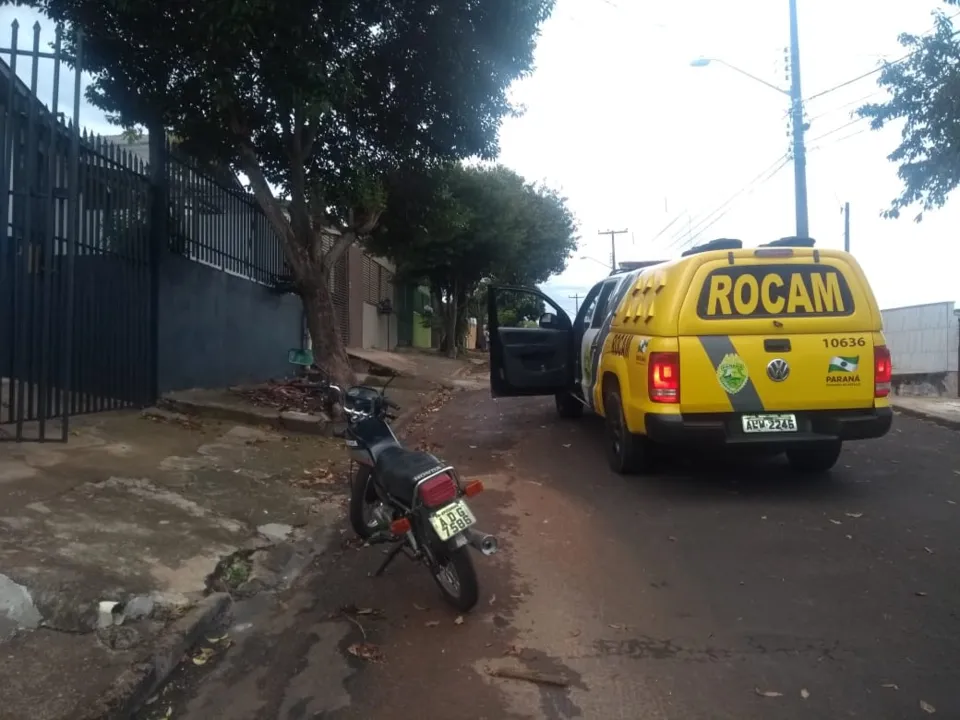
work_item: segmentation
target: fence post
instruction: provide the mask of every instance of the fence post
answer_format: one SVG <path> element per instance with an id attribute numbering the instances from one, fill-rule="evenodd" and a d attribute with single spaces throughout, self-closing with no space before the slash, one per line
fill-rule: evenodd
<path id="1" fill-rule="evenodd" d="M 169 236 L 169 208 L 168 143 L 162 122 L 153 122 L 148 129 L 151 199 L 149 231 L 150 295 L 150 311 L 149 348 L 150 364 L 149 370 L 151 403 L 155 401 L 160 395 L 159 378 L 159 306 L 160 266 Z"/>

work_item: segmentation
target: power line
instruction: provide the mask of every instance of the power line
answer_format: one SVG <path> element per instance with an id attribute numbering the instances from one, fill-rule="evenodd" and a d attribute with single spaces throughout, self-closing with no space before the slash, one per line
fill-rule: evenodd
<path id="1" fill-rule="evenodd" d="M 790 160 L 786 155 L 772 169 L 765 173 L 765 176 L 746 191 L 747 195 L 751 194 L 756 190 L 758 186 L 770 180 L 785 167 L 789 164 Z M 699 228 L 695 234 L 691 234 L 687 242 L 692 244 L 693 240 L 700 236 L 707 230 L 718 222 L 732 210 L 734 203 L 731 203 L 706 224 Z"/>
<path id="2" fill-rule="evenodd" d="M 812 138 L 811 142 L 816 142 L 824 138 L 834 134 L 856 124 L 863 122 L 866 118 L 858 117 L 850 120 L 850 121 L 821 134 L 821 135 Z"/>
<path id="3" fill-rule="evenodd" d="M 853 132 L 831 140 L 829 142 L 817 145 L 810 149 L 810 152 L 817 151 L 829 146 L 834 145 L 860 135 L 867 132 L 871 129 L 868 125 Z"/>
<path id="4" fill-rule="evenodd" d="M 914 50 L 899 58 L 891 62 L 885 62 L 871 70 L 810 96 L 806 98 L 804 102 L 808 102 L 848 86 L 879 73 L 884 69 L 893 65 L 896 65 L 910 58 L 919 52 L 919 50 Z M 919 37 L 928 36 L 938 28 L 936 23 L 932 28 L 926 32 Z M 960 16 L 960 11 L 948 17 L 950 21 Z M 956 36 L 960 30 L 953 32 L 953 36 Z"/>
<path id="5" fill-rule="evenodd" d="M 788 155 L 783 155 L 733 194 L 713 210 L 700 218 L 686 233 L 688 240 L 700 234 L 717 220 L 716 215 L 720 212 L 720 217 L 728 211 L 729 207 L 745 193 L 753 189 L 757 184 L 765 181 L 771 177 L 790 161 Z M 671 250 L 684 240 L 684 234 L 672 236 L 672 241 L 665 250 Z"/>
<path id="6" fill-rule="evenodd" d="M 855 100 L 847 102 L 824 111 L 808 119 L 808 123 L 811 123 L 824 117 L 839 111 L 855 105 L 859 106 L 874 97 L 884 94 L 885 90 L 875 90 Z"/>
<path id="7" fill-rule="evenodd" d="M 655 235 L 651 238 L 650 243 L 654 242 L 658 239 L 668 230 L 675 224 L 686 214 L 686 209 L 676 216 Z"/>

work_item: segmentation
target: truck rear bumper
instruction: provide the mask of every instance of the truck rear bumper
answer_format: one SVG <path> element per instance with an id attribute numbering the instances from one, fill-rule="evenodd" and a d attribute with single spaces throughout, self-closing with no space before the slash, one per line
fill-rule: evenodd
<path id="1" fill-rule="evenodd" d="M 742 415 L 737 413 L 666 415 L 649 413 L 645 415 L 646 434 L 654 442 L 672 445 L 759 445 L 785 448 L 811 442 L 830 440 L 858 440 L 882 437 L 891 427 L 893 414 L 891 408 L 874 408 L 861 410 L 803 411 L 792 413 L 796 416 L 798 429 L 794 432 L 746 433 L 742 429 Z"/>

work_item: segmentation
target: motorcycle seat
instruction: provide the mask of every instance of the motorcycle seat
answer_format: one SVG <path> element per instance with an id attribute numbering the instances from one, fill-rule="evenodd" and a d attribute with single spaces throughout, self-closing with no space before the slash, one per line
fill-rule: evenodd
<path id="1" fill-rule="evenodd" d="M 442 469 L 444 465 L 434 456 L 425 452 L 412 450 L 398 446 L 386 447 L 378 454 L 376 462 L 376 473 L 387 492 L 392 496 L 408 505 L 412 505 L 415 485 L 423 478 Z"/>

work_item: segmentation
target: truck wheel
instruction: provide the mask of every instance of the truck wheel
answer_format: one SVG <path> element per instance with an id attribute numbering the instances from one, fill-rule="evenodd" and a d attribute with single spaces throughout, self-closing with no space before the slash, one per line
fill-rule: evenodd
<path id="1" fill-rule="evenodd" d="M 789 462 L 794 469 L 805 474 L 816 474 L 828 472 L 836 464 L 842 449 L 842 442 L 837 440 L 812 443 L 803 447 L 788 450 L 786 454 Z"/>
<path id="2" fill-rule="evenodd" d="M 567 419 L 574 419 L 579 418 L 583 415 L 584 407 L 582 403 L 570 393 L 563 392 L 555 394 L 555 399 L 557 412 L 560 418 Z"/>
<path id="3" fill-rule="evenodd" d="M 608 462 L 612 470 L 619 474 L 632 474 L 650 472 L 652 464 L 652 460 L 647 438 L 632 434 L 627 426 L 623 412 L 619 388 L 608 389 L 604 399 L 604 409 L 606 425 L 606 441 Z"/>

